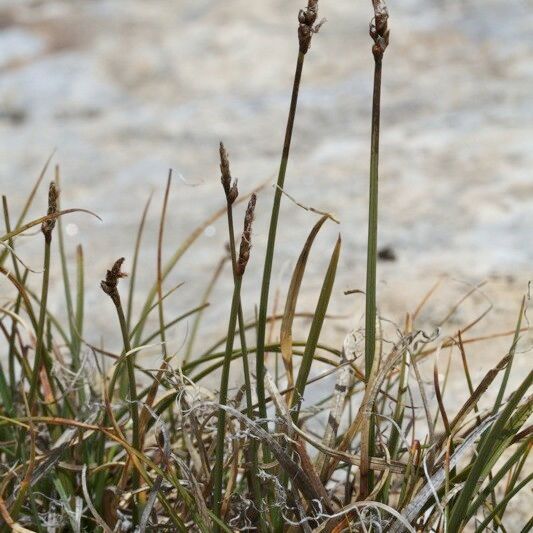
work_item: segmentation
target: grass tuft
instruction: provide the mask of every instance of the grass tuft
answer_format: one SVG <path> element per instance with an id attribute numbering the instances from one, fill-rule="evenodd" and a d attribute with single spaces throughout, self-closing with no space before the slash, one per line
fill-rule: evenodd
<path id="1" fill-rule="evenodd" d="M 252 247 L 257 191 L 241 195 L 224 144 L 219 145 L 220 169 L 225 206 L 210 215 L 165 259 L 164 237 L 172 174 L 167 178 L 157 235 L 147 236 L 151 196 L 145 204 L 128 263 L 132 268 L 125 307 L 119 289 L 124 258 L 116 260 L 100 284 L 118 315 L 103 334 L 122 339 L 117 352 L 85 341 L 87 289 L 85 263 L 90 260 L 78 245 L 72 266 L 62 231 L 62 217 L 84 209 L 59 208 L 59 166 L 49 188 L 46 215 L 28 221 L 30 205 L 47 200 L 40 188 L 52 159 L 47 161 L 17 219 L 11 219 L 7 197 L 1 197 L 5 230 L 0 237 L 0 275 L 4 278 L 0 324 L 3 350 L 0 354 L 0 531 L 144 531 L 381 532 L 530 531 L 533 521 L 520 524 L 510 505 L 532 481 L 527 466 L 532 443 L 533 373 L 517 377 L 527 319 L 527 297 L 523 297 L 514 329 L 473 337 L 470 330 L 487 316 L 491 307 L 457 327 L 457 309 L 480 288 L 472 289 L 451 305 L 443 320 L 436 316 L 432 323 L 452 326 L 457 333 L 447 338 L 421 330 L 420 313 L 443 284 L 440 280 L 405 317 L 392 338 L 377 310 L 376 280 L 381 82 L 384 53 L 389 43 L 388 13 L 382 0 L 373 0 L 374 17 L 370 26 L 374 64 L 370 158 L 365 329 L 351 332 L 331 345 L 323 341 L 327 330 L 331 339 L 339 328 L 328 306 L 338 293 L 335 284 L 342 239 L 335 241 L 314 310 L 300 309 L 307 268 L 318 233 L 330 215 L 319 209 L 303 207 L 316 219 L 295 263 L 282 314 L 268 314 L 277 232 L 289 223 L 280 219 L 280 206 L 288 165 L 305 58 L 318 28 L 318 0 L 310 0 L 298 16 L 298 56 L 260 281 L 246 274 L 248 263 L 262 258 Z M 167 279 L 209 224 L 226 215 L 229 244 L 192 306 L 171 317 L 167 300 L 189 288 L 183 284 L 164 290 Z M 471 371 L 470 351 L 478 343 L 508 337 L 510 347 L 477 383 Z M 41 225 L 43 252 L 42 272 L 29 271 L 17 248 L 18 236 Z M 204 333 L 203 311 L 213 303 L 227 322 L 227 335 L 213 339 Z M 148 269 L 143 243 L 158 243 L 153 285 L 145 293 L 136 281 L 139 268 Z M 232 295 L 211 303 L 227 264 L 231 264 Z M 193 324 L 182 351 L 173 352 L 177 324 L 190 318 Z M 463 373 L 464 397 L 449 398 L 451 370 Z M 260 286 L 260 302 L 244 299 L 243 283 Z M 242 234 L 236 238 L 233 217 L 247 201 Z M 54 314 L 55 304 L 63 299 L 66 317 Z M 61 290 L 56 293 L 52 275 L 61 277 Z M 155 368 L 146 351 L 161 358 Z M 310 320 L 307 332 L 299 322 L 301 318 Z M 51 271 L 57 258 L 61 269 Z"/>

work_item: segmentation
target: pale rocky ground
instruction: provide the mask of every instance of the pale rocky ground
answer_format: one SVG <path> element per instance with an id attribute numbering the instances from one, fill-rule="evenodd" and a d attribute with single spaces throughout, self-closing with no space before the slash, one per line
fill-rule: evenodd
<path id="1" fill-rule="evenodd" d="M 86 207 L 103 217 L 103 224 L 82 215 L 70 215 L 67 242 L 70 249 L 83 242 L 86 263 L 88 338 L 96 343 L 104 333 L 106 345 L 119 348 L 112 307 L 100 292 L 98 282 L 114 259 L 124 254 L 130 261 L 137 223 L 146 197 L 155 190 L 139 284 L 144 289 L 154 280 L 157 218 L 168 168 L 175 170 L 164 252 L 167 258 L 189 232 L 224 202 L 218 178 L 217 144 L 223 138 L 231 156 L 233 170 L 244 192 L 267 179 L 270 185 L 259 196 L 251 264 L 245 280 L 245 308 L 250 318 L 257 301 L 274 177 L 277 171 L 296 56 L 296 15 L 304 0 L 190 0 L 0 1 L 0 158 L 1 192 L 9 197 L 12 214 L 17 214 L 45 159 L 55 147 L 63 178 L 63 206 Z M 533 212 L 533 145 L 533 3 L 529 0 L 390 0 L 392 41 L 384 59 L 380 223 L 380 244 L 393 247 L 398 260 L 378 264 L 381 315 L 399 324 L 441 275 L 448 278 L 416 324 L 430 332 L 456 300 L 471 287 L 487 279 L 488 283 L 458 311 L 443 333 L 452 333 L 484 310 L 487 297 L 493 303 L 492 313 L 466 336 L 511 330 L 531 275 Z M 328 19 L 307 57 L 285 190 L 301 203 L 336 213 L 341 222 L 343 252 L 331 310 L 351 317 L 331 324 L 323 339 L 339 347 L 346 332 L 362 325 L 363 297 L 342 295 L 344 290 L 364 288 L 372 57 L 367 33 L 371 2 L 347 0 L 321 1 L 320 15 Z M 187 282 L 166 304 L 169 318 L 195 305 L 223 251 L 226 233 L 223 219 L 207 230 L 169 279 L 167 288 L 181 281 Z M 284 199 L 273 283 L 285 294 L 292 266 L 316 217 Z M 318 238 L 309 263 L 302 308 L 312 309 L 338 228 L 331 223 Z M 225 331 L 232 282 L 227 271 L 207 313 L 202 345 Z M 473 376 L 477 379 L 506 352 L 510 338 L 468 347 Z M 454 406 L 464 400 L 465 386 L 455 354 L 447 397 Z M 39 268 L 41 240 L 35 237 L 16 241 L 21 255 L 32 267 Z M 516 362 L 518 379 L 531 367 L 526 336 Z M 185 325 L 172 334 L 174 348 L 180 348 L 188 330 Z M 53 285 L 55 307 L 61 312 L 61 286 L 57 275 Z M 44 187 L 32 213 L 36 216 L 45 210 Z"/>

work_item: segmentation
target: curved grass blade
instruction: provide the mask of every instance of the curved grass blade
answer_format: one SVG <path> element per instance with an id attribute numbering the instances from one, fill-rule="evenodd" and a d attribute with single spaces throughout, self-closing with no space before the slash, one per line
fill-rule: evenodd
<path id="1" fill-rule="evenodd" d="M 533 370 L 515 391 L 488 432 L 482 440 L 478 448 L 478 453 L 464 486 L 455 504 L 451 509 L 449 527 L 451 531 L 459 531 L 467 516 L 469 505 L 472 500 L 479 485 L 489 473 L 492 467 L 507 447 L 533 410 L 533 404 L 531 398 L 526 399 L 526 404 L 517 409 L 517 406 L 533 383 Z"/>
<path id="2" fill-rule="evenodd" d="M 280 330 L 280 342 L 282 357 L 287 376 L 289 389 L 294 385 L 292 357 L 292 327 L 294 319 L 298 297 L 309 255 L 314 241 L 323 224 L 330 216 L 324 215 L 315 225 L 312 229 L 305 243 L 294 269 L 288 291 L 282 320 Z M 291 394 L 287 399 L 287 404 L 291 404 Z"/>
<path id="3" fill-rule="evenodd" d="M 19 228 L 22 224 L 30 208 L 39 186 L 44 178 L 48 169 L 50 163 L 55 153 L 55 149 L 50 155 L 46 161 L 27 199 L 20 216 L 15 226 L 15 229 Z M 0 255 L 0 266 L 3 264 L 7 256 L 8 251 L 4 250 Z"/>
<path id="4" fill-rule="evenodd" d="M 299 409 L 304 395 L 305 389 L 317 347 L 322 327 L 327 310 L 335 279 L 341 246 L 341 237 L 339 236 L 335 245 L 324 280 L 312 323 L 305 347 L 295 386 L 295 392 L 291 401 L 291 408 L 295 408 L 292 413 L 292 417 L 295 424 L 297 424 L 299 413 Z"/>

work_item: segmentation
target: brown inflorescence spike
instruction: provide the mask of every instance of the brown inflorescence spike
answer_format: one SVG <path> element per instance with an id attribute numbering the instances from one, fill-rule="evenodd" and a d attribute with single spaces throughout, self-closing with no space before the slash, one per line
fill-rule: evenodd
<path id="1" fill-rule="evenodd" d="M 301 53 L 306 54 L 310 47 L 312 36 L 313 34 L 318 32 L 324 21 L 322 21 L 315 25 L 318 14 L 318 0 L 309 0 L 307 8 L 299 10 L 298 19 L 299 25 L 298 30 L 298 34 L 300 50 Z"/>
<path id="2" fill-rule="evenodd" d="M 107 270 L 106 279 L 101 281 L 101 286 L 102 290 L 112 298 L 115 303 L 117 299 L 118 295 L 117 287 L 119 279 L 127 276 L 127 273 L 122 272 L 121 268 L 126 258 L 122 257 L 117 259 L 110 270 Z"/>
<path id="3" fill-rule="evenodd" d="M 221 182 L 223 186 L 227 201 L 231 205 L 237 199 L 238 195 L 238 188 L 236 178 L 232 184 L 232 179 L 229 162 L 228 155 L 223 143 L 220 141 L 220 162 L 221 178 Z"/>
<path id="4" fill-rule="evenodd" d="M 389 14 L 386 6 L 382 0 L 373 0 L 374 13 L 374 17 L 370 24 L 369 33 L 374 42 L 372 49 L 373 54 L 376 59 L 381 59 L 389 43 L 390 31 L 388 27 L 388 22 Z"/>
<path id="5" fill-rule="evenodd" d="M 254 218 L 254 214 L 256 203 L 256 193 L 252 194 L 246 211 L 244 223 L 244 228 L 241 240 L 239 255 L 236 267 L 236 274 L 240 276 L 244 274 L 250 255 L 252 229 L 252 225 Z"/>
<path id="6" fill-rule="evenodd" d="M 58 211 L 58 205 L 59 191 L 56 186 L 55 182 L 51 182 L 49 186 L 48 201 L 48 209 L 47 214 L 50 215 L 56 214 Z M 51 240 L 51 235 L 56 223 L 56 218 L 52 218 L 43 222 L 41 228 L 42 233 L 44 234 L 45 238 L 48 242 Z"/>
<path id="7" fill-rule="evenodd" d="M 229 191 L 231 186 L 231 176 L 228 155 L 223 143 L 220 141 L 219 153 L 220 151 L 220 162 L 221 178 L 221 182 L 226 193 L 226 195 Z"/>

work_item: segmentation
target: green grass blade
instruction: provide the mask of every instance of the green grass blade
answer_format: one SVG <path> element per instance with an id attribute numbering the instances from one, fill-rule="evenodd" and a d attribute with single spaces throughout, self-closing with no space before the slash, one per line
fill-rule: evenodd
<path id="1" fill-rule="evenodd" d="M 137 269 L 141 245 L 143 235 L 147 216 L 153 195 L 150 194 L 143 210 L 140 223 L 138 229 L 134 248 L 131 272 L 130 273 L 128 299 L 126 314 L 126 321 L 129 332 L 131 329 L 131 322 L 135 292 L 135 288 Z"/>
<path id="2" fill-rule="evenodd" d="M 219 396 L 219 403 L 222 407 L 227 405 L 228 388 L 231 357 L 232 353 L 239 308 L 242 277 L 238 276 L 235 280 L 235 284 L 229 318 L 227 342 L 224 359 Z M 213 473 L 213 503 L 215 514 L 219 519 L 221 516 L 224 452 L 226 411 L 220 408 L 218 412 L 217 431 L 216 458 Z M 215 525 L 215 531 L 219 530 Z"/>
<path id="3" fill-rule="evenodd" d="M 336 275 L 336 271 L 340 254 L 341 244 L 341 237 L 339 236 L 335 245 L 324 280 L 305 347 L 295 386 L 295 391 L 292 400 L 291 408 L 295 408 L 292 413 L 293 422 L 297 424 L 301 402 L 304 395 L 305 389 L 317 347 L 322 327 L 329 303 Z"/>
<path id="4" fill-rule="evenodd" d="M 491 520 L 506 506 L 513 497 L 517 495 L 520 490 L 528 485 L 532 482 L 533 478 L 533 473 L 531 473 L 523 480 L 510 491 L 488 515 L 482 523 L 478 525 L 475 531 L 477 533 L 483 533 L 486 529 Z"/>
<path id="5" fill-rule="evenodd" d="M 519 315 L 516 326 L 512 344 L 509 350 L 509 354 L 510 358 L 505 370 L 495 403 L 494 402 L 493 413 L 497 413 L 503 401 L 513 362 L 516 349 L 519 339 L 522 321 L 524 313 L 526 300 L 525 295 L 522 299 Z"/>
<path id="6" fill-rule="evenodd" d="M 203 310 L 209 305 L 208 302 L 212 292 L 222 272 L 227 260 L 227 257 L 223 257 L 219 262 L 207 287 L 202 297 L 201 305 L 191 328 L 189 339 L 183 360 L 184 365 L 189 361 L 191 357 L 203 315 Z"/>
<path id="7" fill-rule="evenodd" d="M 473 516 L 477 510 L 495 489 L 498 483 L 502 480 L 504 476 L 510 472 L 513 466 L 525 456 L 529 454 L 530 443 L 526 441 L 517 449 L 479 493 L 470 505 L 466 516 L 469 517 Z"/>
<path id="8" fill-rule="evenodd" d="M 488 474 L 498 458 L 511 441 L 521 425 L 527 420 L 527 416 L 532 410 L 531 400 L 512 416 L 517 406 L 533 383 L 533 372 L 530 373 L 513 394 L 490 429 L 482 440 L 478 450 L 477 457 L 472 466 L 470 473 L 460 494 L 450 513 L 449 527 L 451 531 L 459 531 L 468 511 L 469 505 L 473 498 L 479 485 Z"/>
<path id="9" fill-rule="evenodd" d="M 31 192 L 26 201 L 20 216 L 15 226 L 15 230 L 16 229 L 20 228 L 32 204 L 38 189 L 41 183 L 45 176 L 52 158 L 54 155 L 55 151 L 50 154 L 42 169 L 40 174 L 37 179 Z M 0 253 L 0 266 L 2 266 L 8 254 L 8 250 L 6 249 Z"/>
<path id="10" fill-rule="evenodd" d="M 188 237 L 184 240 L 171 257 L 165 264 L 162 270 L 162 281 L 164 281 L 172 271 L 182 257 L 204 232 L 205 228 L 215 222 L 226 213 L 226 206 L 216 211 L 191 232 Z M 147 296 L 141 312 L 141 319 L 139 321 L 133 343 L 135 346 L 139 345 L 143 330 L 150 312 L 154 308 L 152 304 L 157 295 L 157 290 L 158 284 L 156 280 L 150 289 Z M 237 199 L 236 204 L 244 201 L 248 199 L 252 193 Z M 262 185 L 254 189 L 257 190 L 263 187 Z"/>
<path id="11" fill-rule="evenodd" d="M 64 237 L 62 217 L 59 217 L 57 224 L 57 229 L 59 249 L 60 260 L 65 297 L 66 309 L 68 319 L 70 334 L 70 343 L 72 358 L 72 365 L 75 372 L 79 371 L 79 353 L 75 347 L 78 335 L 75 329 L 75 322 L 73 302 L 69 271 L 68 270 L 66 253 L 64 241 Z M 61 190 L 61 180 L 59 166 L 55 166 L 55 181 L 58 189 Z M 61 199 L 58 197 L 58 209 L 60 209 Z"/>
<path id="12" fill-rule="evenodd" d="M 280 344 L 282 352 L 282 356 L 286 371 L 289 387 L 293 386 L 292 343 L 292 327 L 295 315 L 297 302 L 309 255 L 314 241 L 323 224 L 327 220 L 328 216 L 324 215 L 313 227 L 306 241 L 295 266 L 288 291 L 280 329 Z"/>
<path id="13" fill-rule="evenodd" d="M 266 334 L 269 295 L 279 215 L 282 194 L 289 157 L 293 129 L 304 62 L 305 54 L 299 52 L 297 61 L 285 138 L 272 209 L 263 271 L 257 329 L 257 343 L 258 349 L 256 357 L 256 391 L 259 403 L 261 418 L 266 418 L 266 409 L 264 405 L 265 396 L 264 373 L 264 365 Z M 269 458 L 267 453 L 265 460 Z"/>

